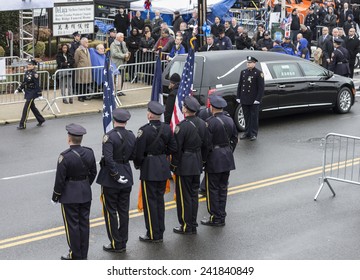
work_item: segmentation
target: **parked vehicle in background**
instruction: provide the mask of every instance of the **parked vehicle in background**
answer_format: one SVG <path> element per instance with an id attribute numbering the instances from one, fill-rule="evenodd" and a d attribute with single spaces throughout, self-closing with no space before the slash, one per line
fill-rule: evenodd
<path id="1" fill-rule="evenodd" d="M 265 85 L 265 94 L 260 107 L 260 118 L 299 113 L 327 108 L 331 108 L 340 113 L 348 113 L 354 103 L 356 91 L 352 79 L 336 75 L 332 72 L 316 64 L 306 60 L 288 55 L 258 51 L 238 51 L 219 51 L 200 53 L 195 54 L 193 94 L 202 105 L 207 105 L 208 95 L 215 94 L 223 96 L 228 105 L 226 109 L 233 118 L 239 130 L 244 130 L 245 125 L 241 105 L 236 102 L 237 89 L 240 71 L 246 68 L 246 56 L 252 56 L 258 59 L 257 67 L 264 71 Z M 179 55 L 167 65 L 163 73 L 164 94 L 169 83 L 168 78 L 175 72 L 181 75 L 187 55 Z"/>

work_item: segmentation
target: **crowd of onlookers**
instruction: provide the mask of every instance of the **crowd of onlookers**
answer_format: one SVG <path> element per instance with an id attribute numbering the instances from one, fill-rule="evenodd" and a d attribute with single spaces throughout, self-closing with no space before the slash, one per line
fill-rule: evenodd
<path id="1" fill-rule="evenodd" d="M 66 96 L 66 89 L 79 95 L 78 100 L 83 101 L 87 98 L 80 95 L 89 92 L 89 85 L 93 84 L 101 90 L 102 84 L 102 75 L 99 71 L 90 67 L 103 65 L 105 58 L 105 49 L 110 47 L 111 59 L 114 68 L 119 69 L 118 81 L 120 91 L 125 80 L 136 82 L 137 79 L 134 66 L 128 66 L 125 72 L 118 68 L 122 65 L 152 61 L 161 49 L 163 59 L 172 60 L 176 55 L 187 53 L 190 47 L 190 39 L 195 36 L 199 39 L 198 32 L 198 13 L 196 9 L 192 12 L 192 16 L 189 21 L 185 22 L 179 12 L 174 12 L 171 27 L 163 20 L 159 11 L 155 11 L 155 16 L 152 20 L 142 18 L 138 10 L 130 20 L 123 7 L 120 7 L 119 12 L 114 19 L 114 28 L 109 29 L 105 42 L 97 45 L 95 49 L 88 49 L 88 39 L 75 32 L 73 41 L 70 46 L 63 44 L 57 56 L 58 69 L 89 67 L 89 69 L 85 69 L 72 78 L 71 73 L 66 71 L 59 73 L 59 83 L 62 95 Z M 274 52 L 297 56 L 308 60 L 313 56 L 316 63 L 337 73 L 337 64 L 348 64 L 349 72 L 341 75 L 353 77 L 354 67 L 356 56 L 360 51 L 360 43 L 356 30 L 360 17 L 359 9 L 352 10 L 348 3 L 337 0 L 336 5 L 332 2 L 325 4 L 320 4 L 314 1 L 308 10 L 301 25 L 297 8 L 287 15 L 287 23 L 291 29 L 289 35 L 284 38 L 273 36 L 263 23 L 258 24 L 254 35 L 250 37 L 247 30 L 239 24 L 235 17 L 228 21 L 222 22 L 221 17 L 216 17 L 211 27 L 211 31 L 206 38 L 206 43 L 200 47 L 195 42 L 195 51 L 238 50 L 250 49 Z M 273 12 L 280 12 L 281 6 L 276 0 L 272 8 Z M 150 65 L 145 66 L 148 73 L 152 72 L 154 67 Z M 72 99 L 63 98 L 63 103 L 72 103 Z M 151 84 L 152 79 L 147 79 L 147 83 Z M 311 46 L 316 47 L 312 54 Z M 63 81 L 68 80 L 70 75 L 71 83 Z"/>

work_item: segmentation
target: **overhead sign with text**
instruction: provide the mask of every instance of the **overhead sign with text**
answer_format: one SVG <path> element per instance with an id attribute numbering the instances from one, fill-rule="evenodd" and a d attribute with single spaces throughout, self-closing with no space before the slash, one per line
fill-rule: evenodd
<path id="1" fill-rule="evenodd" d="M 63 36 L 70 35 L 77 31 L 81 34 L 89 34 L 94 32 L 94 6 L 93 2 L 89 1 L 73 1 L 57 0 L 53 9 L 53 36 Z"/>

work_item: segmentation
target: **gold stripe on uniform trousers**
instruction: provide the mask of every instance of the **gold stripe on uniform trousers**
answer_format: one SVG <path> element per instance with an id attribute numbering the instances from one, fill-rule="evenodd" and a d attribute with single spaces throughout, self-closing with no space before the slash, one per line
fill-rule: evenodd
<path id="1" fill-rule="evenodd" d="M 102 190 L 102 197 L 104 212 L 104 217 L 107 216 L 107 226 L 111 240 L 112 248 L 116 249 L 115 248 L 115 240 L 113 238 L 111 229 L 111 225 L 109 212 L 106 207 L 106 203 L 105 196 L 103 190 L 103 186 L 101 186 Z M 106 220 L 105 218 L 105 222 L 106 224 Z"/>
<path id="2" fill-rule="evenodd" d="M 61 204 L 62 213 L 64 222 L 66 236 L 69 247 L 71 248 L 71 244 L 68 228 L 68 223 L 66 217 L 65 209 L 63 204 Z M 72 258 L 72 250 L 70 249 L 69 255 L 70 253 L 70 258 Z"/>
<path id="3" fill-rule="evenodd" d="M 145 180 L 143 180 L 142 183 L 144 191 L 145 200 L 148 214 L 149 229 L 150 233 L 150 239 L 153 239 L 153 233 L 151 219 L 151 215 L 149 205 L 148 199 L 147 195 L 146 184 Z"/>
<path id="4" fill-rule="evenodd" d="M 183 195 L 182 191 L 181 176 L 179 176 L 179 188 L 181 204 L 182 212 L 182 218 L 184 226 L 183 227 L 183 231 L 187 230 L 186 229 L 186 225 L 187 226 L 185 222 L 184 215 L 184 206 Z"/>
<path id="5" fill-rule="evenodd" d="M 31 99 L 27 109 L 26 117 L 24 121 L 24 127 L 26 127 L 26 124 L 28 117 L 31 105 L 31 104 L 34 100 L 35 99 Z"/>
<path id="6" fill-rule="evenodd" d="M 209 213 L 211 212 L 210 201 L 210 197 L 208 177 L 208 173 L 206 171 L 205 174 L 205 182 L 206 194 L 207 194 L 206 198 L 207 208 Z M 213 217 L 213 215 L 210 215 L 210 221 L 212 221 Z"/>

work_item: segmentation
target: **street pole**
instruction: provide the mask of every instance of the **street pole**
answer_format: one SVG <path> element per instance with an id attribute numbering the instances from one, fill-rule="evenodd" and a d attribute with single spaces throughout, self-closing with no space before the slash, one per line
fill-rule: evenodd
<path id="1" fill-rule="evenodd" d="M 199 47 L 203 46 L 204 45 L 206 40 L 205 37 L 205 31 L 201 30 L 205 22 L 206 24 L 207 15 L 206 17 L 207 11 L 207 0 L 198 0 L 198 15 L 199 19 L 198 28 L 198 33 L 200 34 L 204 34 L 198 38 L 203 38 L 199 40 Z"/>

